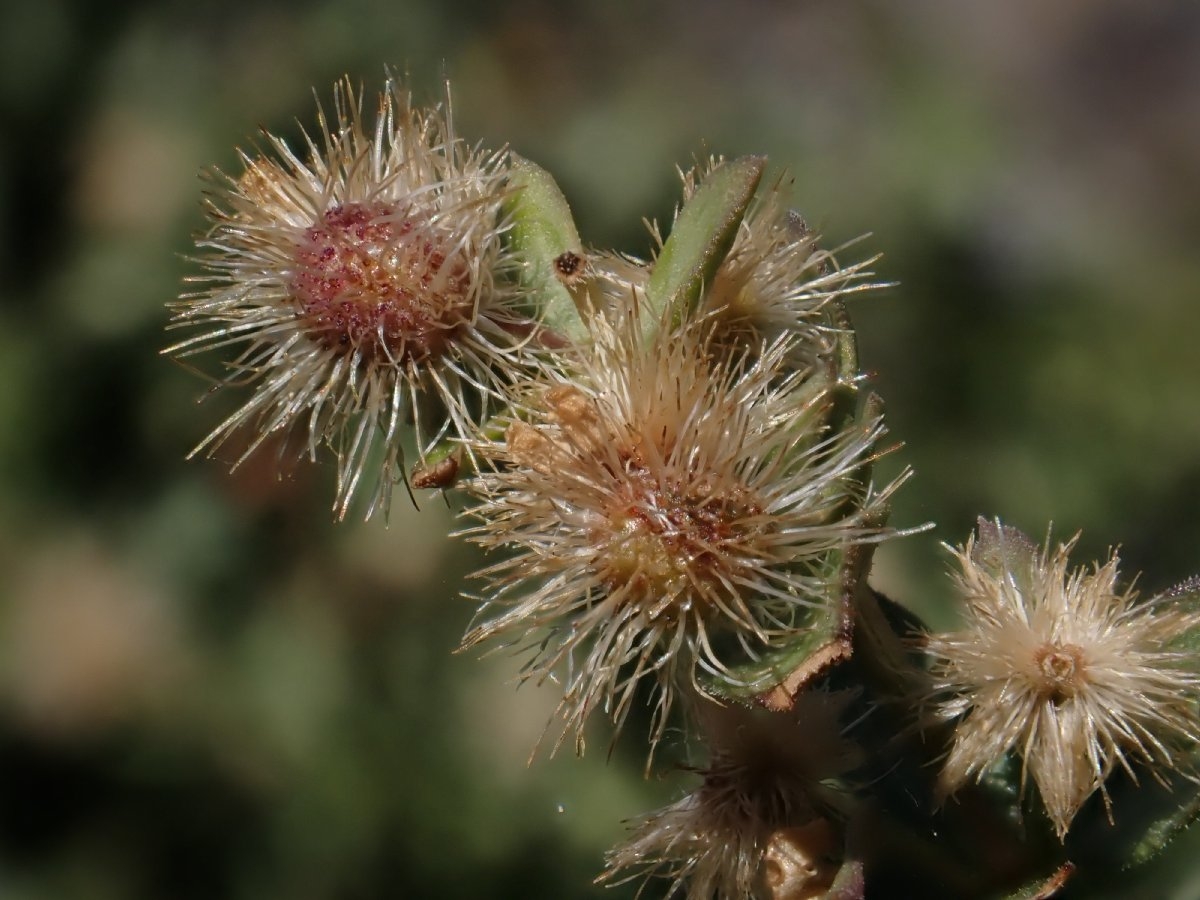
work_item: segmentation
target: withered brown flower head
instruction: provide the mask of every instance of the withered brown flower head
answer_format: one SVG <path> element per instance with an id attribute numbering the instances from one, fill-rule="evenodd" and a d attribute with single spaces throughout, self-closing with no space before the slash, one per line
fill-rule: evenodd
<path id="1" fill-rule="evenodd" d="M 788 342 L 778 342 L 752 361 L 713 360 L 701 326 L 661 333 L 647 346 L 634 317 L 615 326 L 598 320 L 594 344 L 528 390 L 502 439 L 477 443 L 476 455 L 497 465 L 468 485 L 478 503 L 467 512 L 479 522 L 465 533 L 482 546 L 510 551 L 506 559 L 482 571 L 485 620 L 465 637 L 465 645 L 496 639 L 531 651 L 524 678 L 564 677 L 561 712 L 582 751 L 582 729 L 591 712 L 602 707 L 620 728 L 643 676 L 659 684 L 651 745 L 661 737 L 677 683 L 694 683 L 699 670 L 734 682 L 726 661 L 730 643 L 749 659 L 805 626 L 813 608 L 824 603 L 823 579 L 814 568 L 832 548 L 881 539 L 890 533 L 867 522 L 894 485 L 876 493 L 852 479 L 883 429 L 877 418 L 832 435 L 823 426 L 829 391 L 787 367 Z"/>
<path id="2" fill-rule="evenodd" d="M 1011 751 L 1023 757 L 1023 778 L 1031 776 L 1060 838 L 1065 835 L 1077 811 L 1119 765 L 1135 777 L 1134 763 L 1143 763 L 1159 776 L 1180 767 L 1179 745 L 1200 741 L 1197 699 L 1200 677 L 1194 657 L 1177 649 L 1180 638 L 1200 624 L 1197 612 L 1179 607 L 1168 594 L 1141 603 L 1133 590 L 1118 588 L 1117 554 L 1089 569 L 1068 569 L 1068 556 L 1079 536 L 1053 549 L 1048 541 L 1040 552 L 1020 531 L 981 519 L 977 533 L 955 554 L 962 569 L 953 576 L 965 604 L 962 630 L 928 637 L 925 644 L 933 660 L 932 717 L 955 722 L 954 743 L 940 775 L 944 792 L 951 793 L 971 778 L 978 778 Z"/>
<path id="3" fill-rule="evenodd" d="M 709 763 L 698 770 L 701 786 L 679 801 L 632 823 L 632 837 L 609 853 L 603 880 L 620 882 L 639 877 L 666 877 L 672 881 L 671 893 L 692 900 L 743 898 L 770 900 L 824 897 L 836 875 L 843 855 L 841 824 L 852 798 L 847 785 L 838 781 L 863 762 L 862 750 L 846 736 L 846 728 L 839 720 L 854 693 L 817 691 L 800 693 L 793 709 L 785 713 L 720 706 L 700 699 L 696 711 L 712 754 Z"/>
<path id="4" fill-rule="evenodd" d="M 208 205 L 212 227 L 198 242 L 206 274 L 193 279 L 205 287 L 175 303 L 173 325 L 201 330 L 164 351 L 182 358 L 235 348 L 219 383 L 251 389 L 250 396 L 193 451 L 215 453 L 237 432 L 246 430 L 249 445 L 234 452 L 235 467 L 274 433 L 292 438 L 293 450 L 314 459 L 322 443 L 334 449 L 338 463 L 337 513 L 343 515 L 356 492 L 368 492 L 367 513 L 387 505 L 394 483 L 402 477 L 399 431 L 407 418 L 415 421 L 418 451 L 424 451 L 446 434 L 466 435 L 488 408 L 490 395 L 515 369 L 521 334 L 529 333 L 506 277 L 514 263 L 503 250 L 500 204 L 505 195 L 503 155 L 472 151 L 455 136 L 448 109 L 416 110 L 401 85 L 390 79 L 371 122 L 363 111 L 363 96 L 346 80 L 335 86 L 333 121 L 320 112 L 318 142 L 307 137 L 303 159 L 279 138 L 267 134 L 268 153 L 242 156 L 244 172 L 234 179 L 220 175 Z"/>

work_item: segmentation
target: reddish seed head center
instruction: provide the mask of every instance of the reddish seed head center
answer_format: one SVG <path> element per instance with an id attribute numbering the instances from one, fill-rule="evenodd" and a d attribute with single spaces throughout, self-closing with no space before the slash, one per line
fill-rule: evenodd
<path id="1" fill-rule="evenodd" d="M 470 268 L 463 251 L 419 216 L 404 213 L 391 204 L 352 204 L 332 207 L 305 232 L 296 249 L 291 291 L 302 315 L 328 346 L 357 348 L 367 356 L 383 355 L 399 361 L 417 361 L 440 353 L 458 328 L 470 322 L 473 312 L 470 290 Z"/>

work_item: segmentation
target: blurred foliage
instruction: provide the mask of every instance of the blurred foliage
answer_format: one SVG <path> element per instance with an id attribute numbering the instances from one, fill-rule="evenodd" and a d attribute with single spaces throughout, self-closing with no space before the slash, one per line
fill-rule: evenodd
<path id="1" fill-rule="evenodd" d="M 1200 5 L 1178 2 L 859 3 L 559 2 L 116 2 L 10 0 L 0 6 L 0 586 L 0 897 L 13 898 L 632 897 L 635 885 L 605 890 L 589 886 L 623 819 L 674 797 L 672 779 L 641 780 L 639 752 L 619 746 L 607 764 L 600 731 L 587 758 L 524 763 L 554 702 L 553 691 L 512 690 L 515 660 L 450 655 L 472 609 L 459 595 L 474 559 L 446 536 L 453 515 L 435 498 L 418 513 L 397 502 L 392 525 L 331 524 L 332 466 L 292 466 L 279 478 L 270 449 L 231 477 L 220 461 L 184 463 L 183 455 L 219 418 L 223 397 L 195 406 L 204 384 L 158 356 L 167 301 L 188 273 L 189 235 L 202 227 L 197 170 L 236 167 L 235 146 L 253 147 L 259 125 L 294 138 L 343 72 L 377 87 L 386 63 L 406 69 L 419 96 L 436 98 L 442 77 L 452 77 L 459 129 L 469 140 L 512 147 L 558 176 L 589 243 L 649 254 L 642 215 L 667 219 L 679 193 L 673 167 L 706 152 L 769 154 L 769 179 L 790 171 L 796 205 L 832 246 L 872 230 L 847 256 L 885 253 L 879 273 L 899 287 L 852 303 L 864 360 L 904 449 L 883 462 L 919 472 L 897 497 L 895 524 L 939 523 L 936 532 L 882 549 L 875 583 L 936 621 L 950 622 L 940 540 L 961 542 L 980 513 L 1038 534 L 1051 520 L 1062 537 L 1084 527 L 1084 556 L 1122 541 L 1125 568 L 1154 590 L 1200 570 L 1200 374 L 1193 348 L 1200 331 Z M 1192 840 L 1106 896 L 1200 897 Z"/>

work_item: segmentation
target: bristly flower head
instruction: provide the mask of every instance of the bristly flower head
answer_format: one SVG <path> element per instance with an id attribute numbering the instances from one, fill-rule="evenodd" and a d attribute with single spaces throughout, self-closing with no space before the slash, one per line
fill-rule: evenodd
<path id="1" fill-rule="evenodd" d="M 514 353 L 530 326 L 520 315 L 506 276 L 513 263 L 503 249 L 504 156 L 471 150 L 455 136 L 448 109 L 417 110 L 399 84 L 390 79 L 371 123 L 364 113 L 362 96 L 346 79 L 334 88 L 334 121 L 319 113 L 319 141 L 308 138 L 304 160 L 279 138 L 266 134 L 270 153 L 242 157 L 244 171 L 238 179 L 221 176 L 207 207 L 213 226 L 198 242 L 206 275 L 193 279 L 207 286 L 175 304 L 174 326 L 200 327 L 200 333 L 165 350 L 179 357 L 238 347 L 220 383 L 252 386 L 252 395 L 193 450 L 213 453 L 243 427 L 250 432 L 249 447 L 235 459 L 235 467 L 273 433 L 299 439 L 299 453 L 314 458 L 321 443 L 333 447 L 338 461 L 337 513 L 342 516 L 357 491 L 372 491 L 367 513 L 387 505 L 394 482 L 402 477 L 398 432 L 406 417 L 415 421 L 418 448 L 423 451 L 445 434 L 468 434 L 488 405 L 488 395 L 515 369 Z"/>
<path id="2" fill-rule="evenodd" d="M 1168 594 L 1140 603 L 1134 590 L 1118 588 L 1115 552 L 1104 565 L 1068 570 L 1068 556 L 1078 537 L 1051 550 L 1049 540 L 1040 552 L 1017 530 L 981 519 L 977 533 L 955 554 L 962 569 L 954 577 L 965 604 L 962 630 L 926 639 L 933 662 L 934 718 L 955 721 L 954 743 L 940 776 L 944 792 L 953 792 L 970 778 L 979 776 L 1011 750 L 1023 757 L 1023 776 L 1036 782 L 1044 806 L 1061 839 L 1079 809 L 1119 765 L 1133 776 L 1134 762 L 1171 771 L 1181 767 L 1175 745 L 1200 741 L 1200 717 L 1197 713 L 1200 662 L 1171 645 L 1200 624 L 1200 616 L 1175 604 Z"/>
<path id="3" fill-rule="evenodd" d="M 842 780 L 864 760 L 861 749 L 849 739 L 839 719 L 854 693 L 802 692 L 788 713 L 768 713 L 698 701 L 698 716 L 713 752 L 707 765 L 697 771 L 703 780 L 699 788 L 677 802 L 634 823 L 632 837 L 609 853 L 603 880 L 620 882 L 640 876 L 671 878 L 670 896 L 682 890 L 687 900 L 776 900 L 780 898 L 825 897 L 844 853 L 840 834 L 851 796 Z"/>
<path id="4" fill-rule="evenodd" d="M 837 256 L 847 245 L 830 252 L 819 247 L 818 237 L 799 214 L 787 206 L 786 187 L 790 180 L 783 176 L 755 201 L 741 223 L 733 244 L 706 291 L 704 309 L 716 314 L 727 333 L 721 342 L 741 346 L 773 341 L 783 334 L 793 335 L 793 358 L 809 361 L 831 352 L 839 327 L 831 324 L 829 305 L 849 294 L 888 286 L 874 280 L 871 268 L 878 256 L 845 265 L 839 264 Z M 682 173 L 684 201 L 694 194 L 699 184 L 722 160 L 715 157 Z"/>
<path id="5" fill-rule="evenodd" d="M 812 609 L 825 603 L 820 565 L 832 549 L 881 539 L 892 532 L 871 525 L 873 515 L 895 484 L 878 493 L 855 478 L 883 429 L 878 418 L 830 434 L 822 424 L 830 394 L 784 365 L 791 345 L 779 341 L 752 360 L 713 360 L 702 325 L 661 332 L 647 345 L 634 315 L 614 325 L 594 320 L 595 343 L 529 387 L 502 439 L 476 443 L 475 455 L 496 465 L 467 485 L 479 502 L 467 513 L 480 522 L 465 533 L 485 548 L 510 550 L 508 557 L 479 573 L 488 584 L 482 614 L 505 609 L 466 635 L 465 646 L 496 638 L 532 651 L 524 678 L 565 677 L 561 712 L 581 751 L 584 721 L 601 706 L 621 728 L 640 678 L 651 675 L 659 685 L 651 745 L 662 735 L 677 684 L 695 684 L 698 669 L 736 683 L 726 663 L 731 649 L 748 658 L 806 627 Z"/>

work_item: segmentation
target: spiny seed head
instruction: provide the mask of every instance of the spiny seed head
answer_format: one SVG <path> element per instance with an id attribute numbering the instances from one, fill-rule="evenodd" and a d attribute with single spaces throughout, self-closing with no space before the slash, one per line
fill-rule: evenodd
<path id="1" fill-rule="evenodd" d="M 773 341 L 785 334 L 793 335 L 793 359 L 808 363 L 831 352 L 839 330 L 830 315 L 830 305 L 848 294 L 886 287 L 875 280 L 871 267 L 879 256 L 842 266 L 836 257 L 848 244 L 831 251 L 820 248 L 817 236 L 798 213 L 787 207 L 786 191 L 791 179 L 783 177 L 755 200 L 741 222 L 733 244 L 706 291 L 703 308 L 717 317 L 725 333 L 721 343 L 737 347 Z M 684 201 L 693 195 L 701 182 L 722 160 L 715 157 L 682 173 Z"/>
<path id="2" fill-rule="evenodd" d="M 717 707 L 710 701 L 698 700 L 697 714 L 713 752 L 707 765 L 700 768 L 701 786 L 681 800 L 632 823 L 633 836 L 609 853 L 603 880 L 619 881 L 656 876 L 672 879 L 671 894 L 679 891 L 690 900 L 721 898 L 824 898 L 837 873 L 843 854 L 840 824 L 850 798 L 846 785 L 837 781 L 861 764 L 864 757 L 839 720 L 853 692 L 809 691 L 798 696 L 794 709 L 784 714 L 734 707 Z"/>
<path id="3" fill-rule="evenodd" d="M 1079 536 L 1053 549 L 1048 541 L 1040 552 L 1020 531 L 981 519 L 977 533 L 955 555 L 960 566 L 953 579 L 964 602 L 962 630 L 926 638 L 932 661 L 931 719 L 955 722 L 954 742 L 941 774 L 942 791 L 951 793 L 972 777 L 979 778 L 1011 750 L 1023 756 L 1023 776 L 1035 781 L 1046 810 L 1060 837 L 1065 835 L 1076 812 L 1119 765 L 1132 775 L 1135 761 L 1170 772 L 1181 765 L 1177 745 L 1200 740 L 1196 701 L 1200 679 L 1196 659 L 1171 645 L 1200 624 L 1200 616 L 1162 596 L 1140 603 L 1134 590 L 1118 588 L 1116 554 L 1089 569 L 1068 569 L 1068 557 Z"/>
<path id="4" fill-rule="evenodd" d="M 317 223 L 306 229 L 295 251 L 296 267 L 290 282 L 293 298 L 318 339 L 333 347 L 356 347 L 370 362 L 378 358 L 419 363 L 438 355 L 472 317 L 471 279 L 467 259 L 450 245 L 451 235 L 439 234 L 418 217 L 407 217 L 395 203 L 352 203 L 329 208 Z"/>
<path id="5" fill-rule="evenodd" d="M 825 602 L 819 564 L 830 550 L 890 535 L 867 521 L 895 484 L 877 493 L 853 477 L 883 430 L 878 419 L 832 434 L 823 425 L 830 394 L 785 365 L 791 345 L 781 340 L 752 360 L 714 359 L 702 328 L 690 327 L 644 339 L 635 316 L 614 325 L 596 319 L 594 344 L 545 373 L 513 402 L 518 410 L 501 439 L 476 442 L 475 456 L 494 465 L 467 485 L 477 502 L 467 513 L 479 522 L 465 533 L 484 547 L 509 550 L 507 557 L 479 574 L 487 583 L 484 621 L 465 637 L 465 646 L 496 638 L 532 651 L 525 678 L 566 677 L 561 711 L 581 750 L 583 724 L 599 706 L 621 727 L 641 678 L 651 675 L 659 687 L 651 745 L 662 735 L 676 685 L 694 683 L 698 669 L 735 682 L 726 661 L 731 651 L 751 657 L 806 627 L 813 609 Z"/>
<path id="6" fill-rule="evenodd" d="M 470 150 L 455 136 L 448 109 L 414 110 L 409 95 L 391 78 L 370 122 L 363 111 L 363 97 L 347 79 L 335 86 L 332 122 L 319 112 L 319 140 L 306 137 L 303 159 L 279 138 L 266 134 L 267 153 L 242 156 L 244 172 L 234 179 L 215 174 L 216 188 L 207 205 L 212 227 L 199 241 L 203 289 L 175 303 L 173 325 L 200 331 L 164 351 L 180 358 L 237 347 L 219 383 L 250 387 L 250 397 L 196 447 L 213 454 L 243 428 L 250 432 L 249 446 L 235 457 L 235 467 L 273 433 L 299 438 L 299 452 L 312 458 L 321 444 L 332 446 L 338 461 L 337 513 L 344 515 L 355 492 L 371 491 L 367 512 L 387 506 L 393 484 L 403 477 L 398 433 L 406 418 L 415 421 L 417 448 L 422 453 L 445 435 L 466 435 L 486 412 L 491 396 L 519 367 L 520 335 L 529 333 L 509 284 L 513 261 L 502 247 L 505 156 Z"/>

